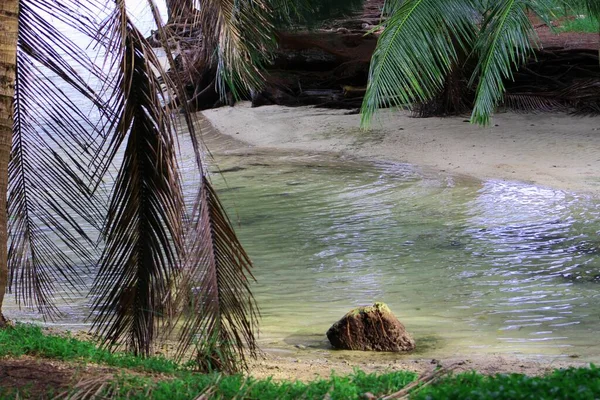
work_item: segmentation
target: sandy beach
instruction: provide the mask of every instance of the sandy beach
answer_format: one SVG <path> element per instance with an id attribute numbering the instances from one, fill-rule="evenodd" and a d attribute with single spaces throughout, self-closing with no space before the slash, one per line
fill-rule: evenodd
<path id="1" fill-rule="evenodd" d="M 467 117 L 429 118 L 425 119 L 413 118 L 406 112 L 382 112 L 366 132 L 360 129 L 360 116 L 344 110 L 334 110 L 306 107 L 292 108 L 277 106 L 251 108 L 248 102 L 236 106 L 203 111 L 204 115 L 218 131 L 253 146 L 264 148 L 301 150 L 311 152 L 333 152 L 339 155 L 412 164 L 448 173 L 472 176 L 481 179 L 496 179 L 518 181 L 564 190 L 600 194 L 600 117 L 579 117 L 562 114 L 525 114 L 503 113 L 495 115 L 491 127 L 482 127 L 470 124 Z"/>

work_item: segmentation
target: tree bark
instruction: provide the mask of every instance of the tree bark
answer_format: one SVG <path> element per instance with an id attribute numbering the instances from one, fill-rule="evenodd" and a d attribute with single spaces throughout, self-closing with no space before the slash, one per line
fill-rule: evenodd
<path id="1" fill-rule="evenodd" d="M 8 166 L 12 141 L 13 117 L 13 105 L 16 71 L 16 57 L 18 30 L 18 20 L 19 0 L 1 0 L 0 5 L 0 327 L 5 325 L 6 321 L 2 313 L 2 306 L 8 282 L 8 271 L 7 248 L 8 239 L 7 224 L 8 219 L 7 208 Z"/>

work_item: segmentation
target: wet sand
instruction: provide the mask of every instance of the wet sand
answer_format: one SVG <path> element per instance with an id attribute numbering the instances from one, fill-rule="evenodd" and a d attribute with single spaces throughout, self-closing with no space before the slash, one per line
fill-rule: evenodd
<path id="1" fill-rule="evenodd" d="M 481 179 L 494 179 L 518 181 L 564 190 L 600 194 L 600 117 L 577 117 L 564 114 L 518 114 L 510 113 L 496 114 L 490 127 L 480 127 L 468 123 L 468 116 L 424 119 L 413 118 L 406 112 L 382 112 L 369 131 L 361 131 L 359 127 L 360 116 L 343 110 L 318 109 L 309 107 L 292 108 L 277 106 L 251 108 L 247 102 L 235 107 L 227 107 L 204 111 L 204 115 L 216 129 L 249 145 L 263 148 L 294 149 L 312 152 L 331 152 L 346 156 L 413 164 L 447 173 L 472 176 Z"/>

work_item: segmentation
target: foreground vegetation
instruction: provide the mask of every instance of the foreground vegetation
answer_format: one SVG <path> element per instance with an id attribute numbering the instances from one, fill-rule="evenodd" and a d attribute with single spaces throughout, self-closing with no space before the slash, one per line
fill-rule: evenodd
<path id="1" fill-rule="evenodd" d="M 333 376 L 328 379 L 319 379 L 308 383 L 287 381 L 277 382 L 270 379 L 257 379 L 240 375 L 200 374 L 193 371 L 189 365 L 181 365 L 162 357 L 144 358 L 127 353 L 110 353 L 91 342 L 79 340 L 68 334 L 47 334 L 40 327 L 20 324 L 12 328 L 0 330 L 0 372 L 4 361 L 24 356 L 37 357 L 36 362 L 64 362 L 63 370 L 71 367 L 80 371 L 62 388 L 53 388 L 47 391 L 49 397 L 95 398 L 142 399 L 150 398 L 171 400 L 200 398 L 233 399 L 347 399 L 378 398 L 395 393 L 413 382 L 419 382 L 414 372 L 401 371 L 379 374 L 367 374 L 358 370 L 348 376 Z M 472 372 L 448 375 L 438 380 L 415 385 L 410 392 L 410 399 L 594 399 L 600 397 L 600 369 L 593 365 L 588 368 L 574 368 L 556 371 L 544 377 L 530 377 L 520 374 L 485 376 Z M 0 373 L 0 399 L 27 398 L 40 398 L 33 386 L 18 387 L 6 385 Z M 87 375 L 81 373 L 87 367 Z"/>

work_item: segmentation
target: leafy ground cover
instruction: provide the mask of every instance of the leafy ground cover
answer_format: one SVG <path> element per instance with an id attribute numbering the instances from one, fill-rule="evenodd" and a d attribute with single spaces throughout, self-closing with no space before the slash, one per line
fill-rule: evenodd
<path id="1" fill-rule="evenodd" d="M 600 30 L 600 21 L 592 16 L 586 15 L 579 15 L 572 18 L 565 20 L 558 29 L 559 32 L 565 32 L 588 33 L 598 33 Z"/>
<path id="2" fill-rule="evenodd" d="M 88 341 L 79 340 L 68 334 L 49 334 L 39 327 L 28 325 L 17 326 L 0 331 L 0 399 L 29 398 L 33 399 L 54 398 L 91 399 L 96 398 L 127 399 L 297 399 L 373 399 L 395 394 L 397 399 L 405 396 L 414 399 L 600 399 L 600 367 L 559 369 L 546 376 L 534 377 L 518 374 L 486 376 L 473 372 L 451 375 L 440 369 L 431 375 L 419 377 L 414 372 L 400 371 L 381 374 L 368 374 L 358 370 L 347 376 L 334 375 L 328 379 L 319 379 L 309 382 L 275 381 L 271 379 L 257 379 L 240 375 L 197 374 L 188 367 L 162 357 L 141 358 L 127 353 L 111 353 Z"/>

